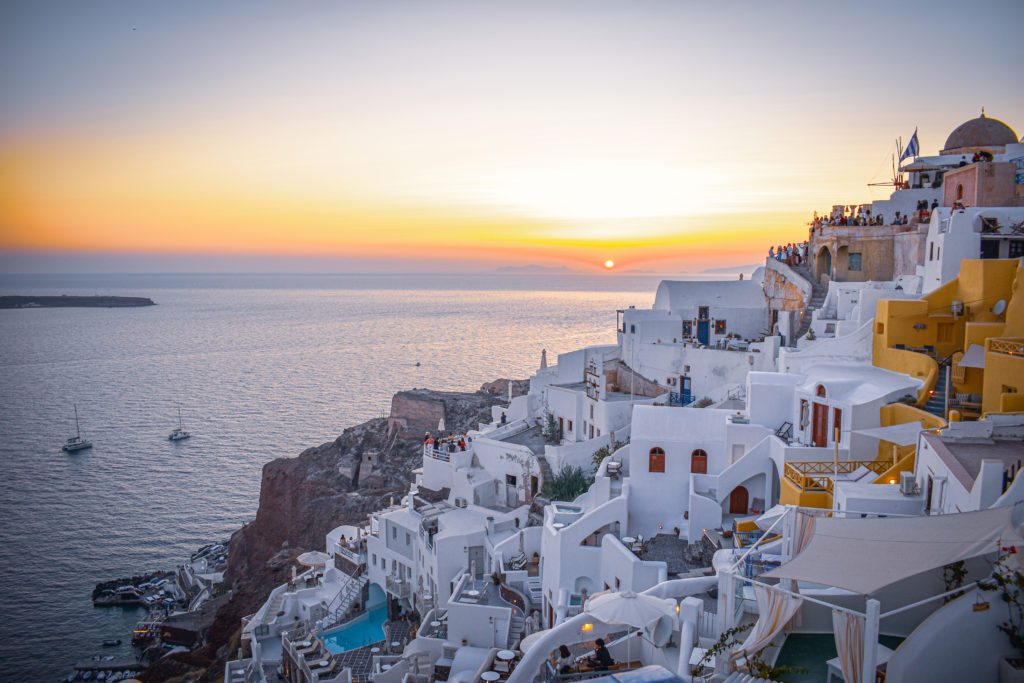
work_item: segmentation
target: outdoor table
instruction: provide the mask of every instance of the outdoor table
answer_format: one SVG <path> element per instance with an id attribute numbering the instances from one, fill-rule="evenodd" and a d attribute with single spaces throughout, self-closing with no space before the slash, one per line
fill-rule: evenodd
<path id="1" fill-rule="evenodd" d="M 329 661 L 325 660 L 322 660 L 318 663 L 318 667 L 325 667 L 329 666 Z"/>
<path id="2" fill-rule="evenodd" d="M 496 671 L 487 671 L 481 674 L 481 679 L 488 682 L 488 683 L 492 683 L 500 679 L 500 674 Z"/>
<path id="3" fill-rule="evenodd" d="M 558 522 L 553 524 L 553 528 L 557 529 L 561 529 L 565 527 L 566 526 L 563 522 Z"/>
<path id="4" fill-rule="evenodd" d="M 378 647 L 374 647 L 370 649 L 371 654 L 379 654 L 382 650 Z"/>
<path id="5" fill-rule="evenodd" d="M 430 626 L 436 628 L 440 626 L 441 626 L 441 622 L 436 620 L 431 622 L 430 621 Z"/>
<path id="6" fill-rule="evenodd" d="M 498 659 L 507 661 L 511 660 L 515 658 L 515 653 L 510 650 L 500 650 L 496 655 Z"/>
<path id="7" fill-rule="evenodd" d="M 630 545 L 636 542 L 636 539 L 633 537 L 625 536 L 621 538 L 622 543 L 626 545 Z"/>

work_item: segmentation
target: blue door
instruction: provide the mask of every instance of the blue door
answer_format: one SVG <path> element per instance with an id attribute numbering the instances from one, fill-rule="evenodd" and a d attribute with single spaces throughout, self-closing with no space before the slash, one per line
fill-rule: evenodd
<path id="1" fill-rule="evenodd" d="M 710 320 L 698 320 L 698 330 L 697 334 L 699 342 L 704 345 L 708 345 L 709 341 L 709 330 Z"/>
<path id="2" fill-rule="evenodd" d="M 680 378 L 680 383 L 681 405 L 686 406 L 692 401 L 691 394 L 691 378 L 682 376 Z"/>

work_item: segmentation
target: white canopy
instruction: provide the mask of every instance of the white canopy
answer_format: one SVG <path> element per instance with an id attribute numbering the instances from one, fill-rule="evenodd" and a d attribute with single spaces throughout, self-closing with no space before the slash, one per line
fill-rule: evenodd
<path id="1" fill-rule="evenodd" d="M 965 354 L 957 364 L 962 367 L 985 368 L 985 349 L 981 345 L 975 344 L 971 344 Z"/>
<path id="2" fill-rule="evenodd" d="M 763 513 L 762 515 L 756 518 L 755 522 L 760 529 L 767 530 L 781 517 L 785 515 L 789 508 L 785 505 L 777 504 Z M 775 526 L 772 532 L 782 533 L 782 526 Z"/>
<path id="3" fill-rule="evenodd" d="M 584 611 L 599 620 L 607 624 L 627 624 L 641 629 L 664 615 L 676 616 L 676 601 L 630 591 L 617 592 L 613 591 L 603 591 L 592 596 L 586 603 Z"/>
<path id="4" fill-rule="evenodd" d="M 924 428 L 921 421 L 910 422 L 883 427 L 855 430 L 855 433 L 876 438 L 902 446 L 908 445 L 917 444 L 919 434 Z"/>
<path id="5" fill-rule="evenodd" d="M 813 536 L 806 548 L 791 561 L 765 574 L 766 578 L 792 579 L 833 586 L 868 595 L 898 581 L 944 565 L 997 551 L 1000 545 L 1024 544 L 1011 523 L 1012 506 L 955 514 L 904 518 L 817 518 Z"/>
<path id="6" fill-rule="evenodd" d="M 530 634 L 521 640 L 519 647 L 521 652 L 525 653 L 530 649 L 543 637 L 550 632 L 550 629 L 545 629 Z"/>

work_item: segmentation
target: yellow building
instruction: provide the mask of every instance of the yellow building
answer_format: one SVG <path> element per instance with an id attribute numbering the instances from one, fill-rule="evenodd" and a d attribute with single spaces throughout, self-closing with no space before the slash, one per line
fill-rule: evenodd
<path id="1" fill-rule="evenodd" d="M 924 407 L 933 395 L 945 396 L 945 386 L 937 386 L 941 366 L 949 367 L 948 375 L 951 415 L 954 419 L 979 416 L 991 412 L 1011 412 L 1024 410 L 1019 393 L 1024 389 L 1024 358 L 1021 348 L 1024 343 L 1024 270 L 1017 259 L 962 260 L 960 276 L 917 300 L 883 300 L 878 302 L 873 339 L 873 362 L 876 366 L 920 378 L 924 383 L 916 398 L 918 407 Z"/>

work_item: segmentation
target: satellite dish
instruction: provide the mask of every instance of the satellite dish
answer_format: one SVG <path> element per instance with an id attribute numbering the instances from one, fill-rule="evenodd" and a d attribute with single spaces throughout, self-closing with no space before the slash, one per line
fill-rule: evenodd
<path id="1" fill-rule="evenodd" d="M 1002 315 L 1005 311 L 1008 303 L 1004 300 L 999 300 L 993 307 L 992 312 L 998 315 Z"/>

